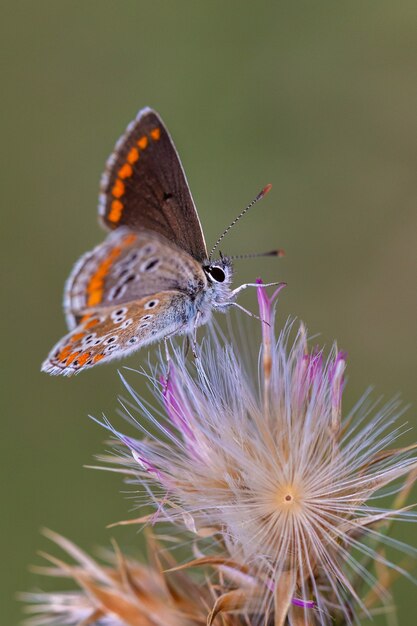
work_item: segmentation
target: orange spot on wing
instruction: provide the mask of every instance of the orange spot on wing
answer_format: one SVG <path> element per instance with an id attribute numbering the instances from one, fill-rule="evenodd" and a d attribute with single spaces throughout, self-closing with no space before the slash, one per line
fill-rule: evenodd
<path id="1" fill-rule="evenodd" d="M 152 130 L 151 130 L 150 134 L 152 138 L 152 139 L 157 141 L 160 139 L 161 133 L 160 128 L 156 128 Z"/>
<path id="2" fill-rule="evenodd" d="M 59 353 L 58 358 L 58 360 L 62 361 L 66 359 L 67 357 L 71 352 L 72 348 L 70 345 L 65 345 Z"/>
<path id="3" fill-rule="evenodd" d="M 148 144 L 148 139 L 146 136 L 142 136 L 137 142 L 138 147 L 143 150 L 146 149 L 146 148 Z"/>
<path id="4" fill-rule="evenodd" d="M 85 329 L 89 329 L 95 326 L 99 323 L 99 319 L 95 318 L 94 318 L 88 322 L 85 326 Z M 88 319 L 89 315 L 87 318 Z"/>
<path id="5" fill-rule="evenodd" d="M 120 255 L 121 251 L 122 251 L 122 247 L 121 245 L 117 245 L 112 249 L 110 253 L 109 258 L 115 258 Z"/>
<path id="6" fill-rule="evenodd" d="M 90 280 L 89 285 L 90 290 L 92 291 L 97 289 L 100 288 L 102 280 L 101 281 L 101 277 L 95 277 Z"/>
<path id="7" fill-rule="evenodd" d="M 116 179 L 116 180 L 113 187 L 111 192 L 114 197 L 119 198 L 124 194 L 125 190 L 125 186 L 123 182 L 119 179 Z"/>
<path id="8" fill-rule="evenodd" d="M 91 318 L 91 314 L 87 314 L 85 315 L 81 318 L 80 323 L 84 323 L 89 319 Z"/>
<path id="9" fill-rule="evenodd" d="M 71 353 L 67 359 L 67 361 L 66 365 L 70 365 L 76 358 L 81 352 L 82 351 L 77 351 L 72 353 Z"/>
<path id="10" fill-rule="evenodd" d="M 83 337 L 85 334 L 84 332 L 80 332 L 75 334 L 70 338 L 70 342 L 73 343 L 74 343 Z"/>
<path id="11" fill-rule="evenodd" d="M 96 363 L 103 359 L 105 355 L 103 354 L 97 354 L 93 359 L 93 363 Z"/>
<path id="12" fill-rule="evenodd" d="M 102 289 L 96 289 L 92 291 L 90 291 L 88 302 L 89 307 L 90 306 L 94 306 L 101 303 L 102 298 Z"/>
<path id="13" fill-rule="evenodd" d="M 133 172 L 133 169 L 129 163 L 125 163 L 119 170 L 118 175 L 119 178 L 123 180 L 132 176 Z"/>
<path id="14" fill-rule="evenodd" d="M 111 222 L 117 223 L 120 219 L 123 209 L 123 205 L 121 201 L 119 200 L 113 200 L 111 204 L 111 209 L 108 218 Z"/>
<path id="15" fill-rule="evenodd" d="M 88 299 L 87 303 L 90 307 L 98 304 L 102 301 L 104 286 L 104 280 L 116 258 L 119 256 L 122 249 L 120 246 L 116 246 L 111 250 L 109 254 L 99 265 L 96 271 L 91 278 L 87 287 Z"/>
<path id="16" fill-rule="evenodd" d="M 137 236 L 136 235 L 132 233 L 125 236 L 122 243 L 123 243 L 124 246 L 127 246 L 133 244 L 136 240 Z"/>
<path id="17" fill-rule="evenodd" d="M 132 244 L 136 241 L 137 235 L 133 233 L 129 233 L 123 237 L 120 245 L 114 247 L 109 253 L 107 257 L 103 259 L 90 279 L 87 286 L 87 302 L 88 306 L 94 306 L 101 303 L 104 291 L 104 281 L 117 257 L 121 254 L 123 248 Z M 85 325 L 85 330 L 95 325 L 100 322 L 98 319 L 94 318 Z"/>
<path id="18" fill-rule="evenodd" d="M 89 358 L 91 354 L 90 352 L 87 352 L 83 354 L 78 358 L 79 365 L 81 366 L 85 365 L 86 362 Z"/>
<path id="19" fill-rule="evenodd" d="M 127 156 L 127 162 L 130 164 L 134 164 L 139 158 L 139 150 L 138 152 L 137 148 L 133 147 L 130 151 Z"/>

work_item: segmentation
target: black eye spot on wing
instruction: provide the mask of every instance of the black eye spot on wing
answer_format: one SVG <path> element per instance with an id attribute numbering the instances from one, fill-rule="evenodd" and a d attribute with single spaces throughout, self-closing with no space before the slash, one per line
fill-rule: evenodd
<path id="1" fill-rule="evenodd" d="M 126 285 L 127 284 L 123 283 L 114 288 L 111 292 L 110 295 L 110 299 L 113 300 L 119 298 L 126 289 Z"/>
<path id="2" fill-rule="evenodd" d="M 158 264 L 159 260 L 160 259 L 153 259 L 151 260 L 145 264 L 144 269 L 144 271 L 149 271 L 151 270 Z"/>
<path id="3" fill-rule="evenodd" d="M 110 299 L 113 300 L 118 298 L 123 295 L 126 290 L 128 284 L 136 279 L 137 275 L 131 272 L 130 274 L 122 276 L 118 284 L 114 287 L 110 293 Z"/>
<path id="4" fill-rule="evenodd" d="M 142 262 L 140 266 L 140 272 L 150 272 L 154 271 L 158 268 L 160 261 L 161 260 L 157 257 L 153 257 Z"/>
<path id="5" fill-rule="evenodd" d="M 124 264 L 129 265 L 133 264 L 138 258 L 139 254 L 138 255 L 138 251 L 132 251 L 126 258 L 124 262 Z"/>

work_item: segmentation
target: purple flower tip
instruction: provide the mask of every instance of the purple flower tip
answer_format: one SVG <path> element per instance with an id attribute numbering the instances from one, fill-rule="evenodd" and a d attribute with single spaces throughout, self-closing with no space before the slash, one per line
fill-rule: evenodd
<path id="1" fill-rule="evenodd" d="M 306 608 L 311 609 L 315 607 L 315 602 L 313 601 L 307 601 L 299 599 L 294 598 L 290 601 L 294 606 Z"/>
<path id="2" fill-rule="evenodd" d="M 153 475 L 160 480 L 162 479 L 162 475 L 160 471 L 142 455 L 136 450 L 132 448 L 131 451 L 132 456 L 137 463 L 146 471 L 150 474 Z"/>
<path id="3" fill-rule="evenodd" d="M 194 441 L 194 437 L 190 425 L 192 422 L 192 417 L 190 409 L 183 392 L 177 382 L 175 371 L 171 366 L 170 372 L 167 378 L 161 376 L 160 381 L 163 388 L 163 399 L 166 412 L 171 422 L 182 434 L 184 438 Z"/>
<path id="4" fill-rule="evenodd" d="M 286 283 L 280 283 L 277 287 L 272 296 L 268 296 L 267 292 L 265 288 L 257 288 L 257 294 L 259 310 L 261 319 L 266 322 L 268 326 L 272 326 L 272 306 L 277 297 L 280 292 L 286 285 Z M 261 285 L 263 284 L 263 280 L 260 278 L 256 278 L 256 284 Z"/>

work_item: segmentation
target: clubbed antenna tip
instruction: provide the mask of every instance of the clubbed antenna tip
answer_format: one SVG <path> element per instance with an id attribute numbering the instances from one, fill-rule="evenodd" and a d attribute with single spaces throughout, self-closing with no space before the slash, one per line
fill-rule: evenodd
<path id="1" fill-rule="evenodd" d="M 274 250 L 269 253 L 267 253 L 267 256 L 276 256 L 280 258 L 284 257 L 285 255 L 285 250 L 281 249 L 277 249 L 275 250 Z"/>
<path id="2" fill-rule="evenodd" d="M 267 184 L 261 191 L 256 198 L 255 202 L 263 198 L 272 188 L 272 184 Z"/>

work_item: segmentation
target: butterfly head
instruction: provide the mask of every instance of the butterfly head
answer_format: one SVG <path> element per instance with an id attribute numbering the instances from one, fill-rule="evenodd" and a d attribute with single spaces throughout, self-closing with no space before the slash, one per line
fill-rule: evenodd
<path id="1" fill-rule="evenodd" d="M 213 299 L 217 306 L 221 306 L 226 301 L 230 301 L 230 286 L 232 281 L 233 271 L 231 258 L 221 255 L 220 259 L 215 261 L 210 261 L 203 265 L 203 270 L 212 289 L 214 297 Z"/>

